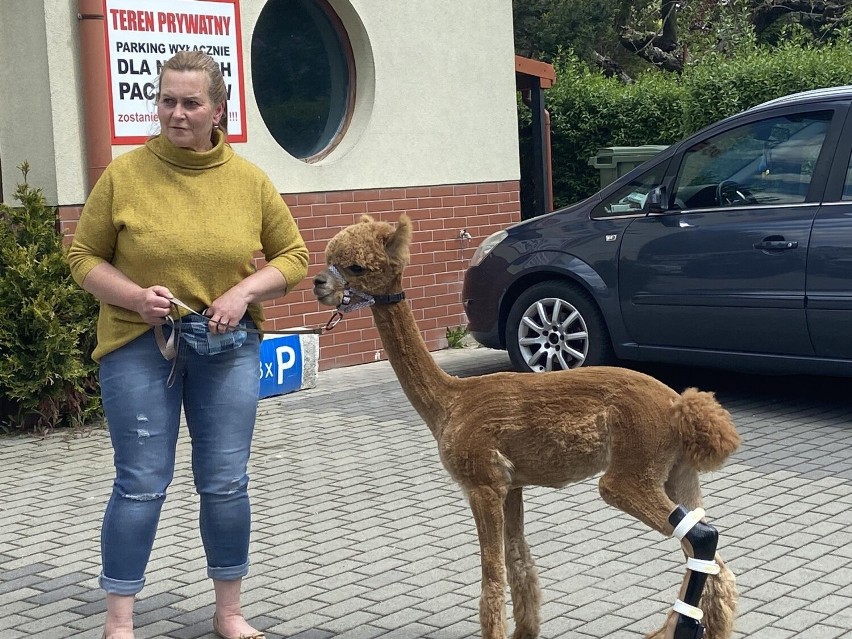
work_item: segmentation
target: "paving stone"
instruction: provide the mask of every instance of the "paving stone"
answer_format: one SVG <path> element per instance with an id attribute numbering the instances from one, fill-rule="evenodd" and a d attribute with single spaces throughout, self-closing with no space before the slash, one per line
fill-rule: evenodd
<path id="1" fill-rule="evenodd" d="M 260 402 L 250 475 L 253 506 L 252 569 L 244 583 L 243 608 L 270 639 L 478 639 L 479 557 L 475 525 L 462 493 L 442 469 L 434 439 L 405 398 L 387 361 L 319 373 L 316 387 Z M 676 387 L 710 384 L 736 421 L 744 442 L 722 470 L 702 476 L 705 508 L 720 532 L 720 551 L 737 577 L 741 605 L 733 639 L 852 638 L 852 444 L 852 402 L 841 381 L 821 379 L 810 388 L 782 378 L 738 377 L 686 371 L 669 383 Z M 97 590 L 99 527 L 113 477 L 108 434 L 94 427 L 84 436 L 11 437 L 0 440 L 2 525 L 0 543 L 0 616 L 3 620 L 2 639 L 98 639 L 104 610 L 103 595 Z M 660 627 L 680 586 L 685 564 L 678 544 L 601 502 L 595 477 L 561 489 L 530 488 L 525 491 L 526 534 L 543 584 L 542 637 L 631 639 Z M 191 482 L 189 442 L 184 428 L 180 436 L 175 477 L 166 502 L 145 588 L 136 606 L 137 638 L 210 639 L 213 599 L 197 528 L 198 500 Z M 454 375 L 478 374 L 508 369 L 506 354 L 480 348 L 437 352 L 434 358 Z M 343 409 L 338 399 L 344 394 L 360 398 L 354 410 Z M 511 632 L 511 598 L 506 599 Z"/>

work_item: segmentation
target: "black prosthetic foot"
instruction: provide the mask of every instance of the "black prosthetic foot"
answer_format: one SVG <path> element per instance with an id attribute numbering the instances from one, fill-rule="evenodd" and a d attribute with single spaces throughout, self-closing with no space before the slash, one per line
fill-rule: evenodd
<path id="1" fill-rule="evenodd" d="M 673 639 L 702 639 L 704 635 L 705 629 L 704 625 L 699 621 L 686 616 L 680 613 L 677 622 L 674 634 Z"/>
<path id="2" fill-rule="evenodd" d="M 676 602 L 674 610 L 679 614 L 674 634 L 674 639 L 703 639 L 705 628 L 702 623 L 703 613 L 698 607 L 708 574 L 718 574 L 719 566 L 713 561 L 718 543 L 718 533 L 715 528 L 700 521 L 704 514 L 702 508 L 689 512 L 680 506 L 669 515 L 669 523 L 675 527 L 673 535 L 682 541 L 686 540 L 690 543 L 694 556 L 689 558 L 687 564 L 690 573 L 683 599 Z"/>

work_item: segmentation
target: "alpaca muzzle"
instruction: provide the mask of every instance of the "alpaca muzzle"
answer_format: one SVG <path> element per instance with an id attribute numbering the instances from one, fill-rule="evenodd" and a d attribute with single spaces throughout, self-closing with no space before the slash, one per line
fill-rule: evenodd
<path id="1" fill-rule="evenodd" d="M 336 266 L 331 264 L 326 271 L 338 285 L 342 286 L 342 296 L 336 310 L 341 314 L 357 310 L 377 304 L 393 304 L 405 300 L 404 290 L 398 293 L 386 295 L 375 295 L 362 291 L 351 286 Z M 329 282 L 324 279 L 321 274 L 314 279 L 314 291 L 319 300 L 323 300 L 318 292 L 328 287 L 332 292 L 335 287 L 329 287 Z"/>

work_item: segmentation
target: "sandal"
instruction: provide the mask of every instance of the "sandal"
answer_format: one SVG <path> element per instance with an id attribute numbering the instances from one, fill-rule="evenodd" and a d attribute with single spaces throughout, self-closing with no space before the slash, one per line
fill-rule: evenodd
<path id="1" fill-rule="evenodd" d="M 265 639 L 265 634 L 262 632 L 258 632 L 246 635 L 241 634 L 237 636 L 233 636 L 229 637 L 222 633 L 219 627 L 218 617 L 214 613 L 212 624 L 213 622 L 213 630 L 215 634 L 222 639 Z"/>

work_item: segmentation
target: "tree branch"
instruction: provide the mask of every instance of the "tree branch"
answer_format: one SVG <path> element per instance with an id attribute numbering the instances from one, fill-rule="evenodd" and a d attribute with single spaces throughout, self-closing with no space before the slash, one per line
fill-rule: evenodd
<path id="1" fill-rule="evenodd" d="M 667 71 L 682 72 L 684 66 L 682 56 L 676 52 L 667 52 L 656 45 L 658 35 L 654 33 L 639 33 L 628 27 L 623 27 L 618 39 L 623 46 L 647 61 Z"/>
<path id="2" fill-rule="evenodd" d="M 673 51 L 678 47 L 677 30 L 677 0 L 662 0 L 661 7 L 661 13 L 663 24 L 661 37 L 656 40 L 655 45 L 664 51 L 669 53 Z"/>
<path id="3" fill-rule="evenodd" d="M 794 13 L 805 15 L 809 17 L 813 24 L 824 26 L 839 21 L 849 6 L 848 0 L 750 0 L 751 12 L 751 20 L 758 35 L 769 28 L 779 18 L 784 15 Z"/>
<path id="4" fill-rule="evenodd" d="M 682 72 L 684 65 L 684 51 L 677 41 L 677 12 L 678 0 L 660 0 L 660 14 L 663 24 L 661 33 L 653 32 L 638 32 L 625 23 L 619 24 L 619 40 L 622 46 L 649 62 L 667 71 Z M 629 13 L 629 7 L 631 3 L 622 1 L 620 7 L 619 18 L 625 20 Z"/>
<path id="5" fill-rule="evenodd" d="M 625 84 L 629 84 L 633 83 L 633 79 L 624 71 L 616 61 L 611 58 L 603 56 L 598 51 L 593 51 L 592 54 L 596 65 L 603 70 L 604 74 L 608 77 L 615 77 Z"/>

